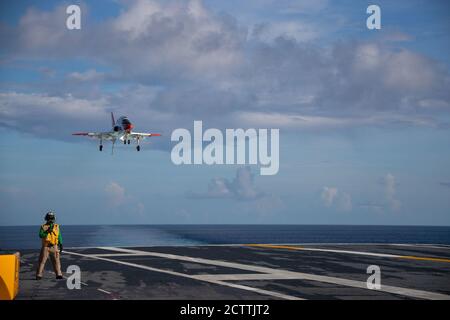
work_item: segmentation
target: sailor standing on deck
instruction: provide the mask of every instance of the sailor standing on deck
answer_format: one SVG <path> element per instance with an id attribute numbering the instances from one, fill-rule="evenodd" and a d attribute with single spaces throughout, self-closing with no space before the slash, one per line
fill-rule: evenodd
<path id="1" fill-rule="evenodd" d="M 59 225 L 55 223 L 55 216 L 54 212 L 50 211 L 45 216 L 46 223 L 42 225 L 39 232 L 39 236 L 42 240 L 42 245 L 40 253 L 38 269 L 37 268 L 36 279 L 41 281 L 43 271 L 47 260 L 50 255 L 54 271 L 56 275 L 56 279 L 63 279 L 60 262 L 60 253 L 63 250 L 61 234 Z"/>

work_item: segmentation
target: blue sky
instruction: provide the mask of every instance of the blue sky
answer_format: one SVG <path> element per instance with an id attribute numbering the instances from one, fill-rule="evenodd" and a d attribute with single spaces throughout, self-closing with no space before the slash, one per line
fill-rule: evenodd
<path id="1" fill-rule="evenodd" d="M 382 13 L 382 30 L 368 30 L 365 25 L 369 1 L 255 1 L 169 1 L 126 0 L 120 1 L 24 1 L 1 4 L 0 17 L 0 201 L 2 205 L 0 225 L 38 225 L 47 210 L 55 210 L 62 224 L 179 223 L 392 224 L 450 225 L 450 62 L 448 1 L 377 1 Z M 226 165 L 175 166 L 170 160 L 170 134 L 176 128 L 192 129 L 194 120 L 202 120 L 205 128 L 280 128 L 280 171 L 274 176 L 260 176 L 258 166 Z M 112 157 L 108 145 L 101 154 L 96 141 L 71 136 L 71 132 L 110 130 L 110 111 L 118 115 L 128 115 L 138 131 L 162 132 L 163 136 L 146 142 L 140 154 L 132 147 L 119 145 Z M 70 31 L 65 28 L 65 8 L 72 3 L 81 4 L 83 29 Z"/>

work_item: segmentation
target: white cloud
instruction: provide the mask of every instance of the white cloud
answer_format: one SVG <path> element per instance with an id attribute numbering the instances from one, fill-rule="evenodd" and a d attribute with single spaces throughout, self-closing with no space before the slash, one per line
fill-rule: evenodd
<path id="1" fill-rule="evenodd" d="M 227 198 L 239 200 L 255 200 L 266 195 L 258 190 L 254 185 L 253 175 L 249 166 L 237 169 L 235 178 L 231 182 L 225 178 L 215 178 L 211 180 L 208 186 L 208 191 L 205 193 L 200 193 L 192 192 L 188 193 L 188 196 L 194 198 Z"/>
<path id="2" fill-rule="evenodd" d="M 344 192 L 340 194 L 340 196 L 338 204 L 338 208 L 343 211 L 351 211 L 353 207 L 352 202 L 351 196 L 348 194 Z"/>
<path id="3" fill-rule="evenodd" d="M 131 216 L 135 215 L 141 217 L 145 216 L 145 205 L 140 201 L 133 196 L 128 195 L 126 189 L 117 182 L 112 181 L 105 186 L 104 190 L 109 206 L 113 208 L 126 215 Z"/>
<path id="4" fill-rule="evenodd" d="M 99 72 L 98 73 L 95 69 L 91 69 L 84 72 L 73 72 L 67 75 L 68 80 L 83 81 L 81 82 L 92 81 L 101 80 L 103 79 L 105 75 L 103 73 Z"/>
<path id="5" fill-rule="evenodd" d="M 233 194 L 230 190 L 228 186 L 228 181 L 225 179 L 216 177 L 211 180 L 208 186 L 208 189 L 207 196 L 213 198 L 231 197 Z"/>
<path id="6" fill-rule="evenodd" d="M 237 213 L 244 215 L 250 215 L 257 220 L 269 215 L 278 214 L 286 208 L 282 199 L 277 195 L 260 191 L 254 183 L 254 177 L 249 166 L 237 168 L 236 175 L 232 181 L 225 178 L 219 177 L 211 179 L 206 192 L 198 192 L 188 191 L 187 196 L 192 199 L 227 199 L 234 200 L 237 207 Z"/>
<path id="7" fill-rule="evenodd" d="M 126 32 L 134 39 L 145 33 L 151 22 L 153 14 L 154 15 L 162 12 L 162 7 L 156 1 L 152 1 L 138 0 L 131 6 L 127 10 L 123 12 L 113 21 L 113 25 L 117 31 L 121 32 Z"/>
<path id="8" fill-rule="evenodd" d="M 0 125 L 20 131 L 61 139 L 70 136 L 70 130 L 84 130 L 98 127 L 99 123 L 104 123 L 107 115 L 106 110 L 108 103 L 108 99 L 104 97 L 93 99 L 78 98 L 74 97 L 70 94 L 63 96 L 50 96 L 46 94 L 35 94 L 12 92 L 0 93 Z"/>
<path id="9" fill-rule="evenodd" d="M 341 211 L 351 211 L 353 206 L 352 205 L 352 201 L 351 197 L 348 193 L 340 191 L 335 187 L 329 187 L 325 186 L 322 190 L 321 197 L 323 204 L 327 207 L 335 207 Z"/>
<path id="10" fill-rule="evenodd" d="M 449 112 L 450 90 L 450 77 L 445 67 L 422 55 L 403 48 L 394 48 L 384 42 L 342 41 L 321 46 L 308 44 L 305 40 L 314 38 L 314 31 L 309 23 L 301 19 L 269 22 L 258 26 L 247 25 L 226 14 L 217 14 L 198 1 L 179 2 L 173 1 L 136 0 L 123 2 L 124 8 L 117 16 L 89 26 L 89 32 L 68 32 L 58 24 L 64 25 L 64 6 L 57 7 L 52 11 L 28 10 L 17 26 L 6 29 L 1 35 L 6 61 L 50 59 L 55 57 L 68 61 L 82 57 L 109 70 L 107 75 L 94 69 L 72 71 L 63 82 L 54 77 L 46 77 L 39 86 L 16 84 L 16 89 L 0 94 L 0 125 L 59 139 L 61 128 L 75 128 L 77 123 L 84 123 L 87 129 L 96 128 L 111 108 L 134 114 L 145 123 L 157 124 L 167 128 L 187 124 L 197 115 L 213 124 L 276 127 L 292 130 L 303 129 L 342 129 L 358 126 L 399 125 L 418 125 L 437 126 L 445 121 L 442 112 Z M 305 1 L 297 4 L 289 1 L 274 6 L 301 9 L 315 4 Z M 119 84 L 119 88 L 113 92 L 104 90 L 106 84 Z M 30 91 L 37 90 L 47 93 L 18 93 L 22 90 Z M 42 118 L 52 122 L 53 126 L 43 126 Z M 248 30 L 253 30 L 261 36 L 248 36 Z"/>
<path id="11" fill-rule="evenodd" d="M 390 173 L 388 173 L 384 178 L 385 189 L 385 193 L 386 199 L 388 206 L 391 210 L 395 211 L 399 210 L 401 206 L 401 202 L 397 199 L 396 198 L 396 184 L 395 177 Z"/>
<path id="12" fill-rule="evenodd" d="M 337 188 L 333 187 L 323 187 L 321 197 L 324 203 L 327 207 L 329 207 L 333 204 L 334 200 L 337 195 Z"/>
<path id="13" fill-rule="evenodd" d="M 385 85 L 392 88 L 396 88 L 406 90 L 412 94 L 414 90 L 419 90 L 419 91 L 432 89 L 432 86 L 437 83 L 439 75 L 430 66 L 427 60 L 423 57 L 410 51 L 402 50 L 399 52 L 392 52 L 388 54 L 384 60 Z"/>
<path id="14" fill-rule="evenodd" d="M 105 190 L 106 195 L 107 195 L 112 206 L 119 206 L 125 203 L 126 200 L 125 189 L 116 182 L 110 182 L 110 183 L 106 185 Z"/>
<path id="15" fill-rule="evenodd" d="M 177 77 L 192 77 L 215 78 L 217 74 L 226 73 L 238 66 L 241 60 L 241 53 L 238 48 L 239 44 L 245 33 L 241 34 L 232 21 L 224 20 L 205 9 L 201 1 L 193 0 L 186 2 L 163 2 L 140 0 L 133 2 L 127 9 L 112 22 L 114 32 L 110 35 L 114 41 L 125 41 L 126 45 L 113 49 L 113 52 L 103 52 L 106 56 L 126 67 L 127 72 L 131 72 L 135 74 L 162 73 Z"/>
<path id="16" fill-rule="evenodd" d="M 409 34 L 407 34 L 403 32 L 396 30 L 398 31 L 389 31 L 385 33 L 385 34 L 381 36 L 382 40 L 386 41 L 399 42 L 405 42 L 414 40 L 414 37 Z"/>
<path id="17" fill-rule="evenodd" d="M 418 102 L 419 106 L 425 108 L 442 108 L 442 109 L 450 107 L 450 101 L 448 101 L 437 99 L 425 99 Z"/>
<path id="18" fill-rule="evenodd" d="M 245 38 L 246 32 L 237 28 L 234 21 L 217 16 L 203 6 L 201 1 L 193 0 L 184 2 L 174 1 L 135 0 L 123 2 L 124 7 L 120 14 L 97 25 L 93 24 L 89 25 L 89 32 L 69 32 L 64 28 L 66 15 L 64 5 L 56 7 L 52 11 L 28 10 L 20 20 L 18 27 L 4 34 L 8 45 L 15 57 L 50 58 L 48 57 L 72 58 L 83 57 L 110 64 L 128 75 L 145 76 L 152 74 L 181 78 L 192 74 L 206 78 L 218 73 L 226 73 L 240 62 L 239 42 Z M 89 8 L 82 6 L 82 12 L 88 12 Z"/>
<path id="19" fill-rule="evenodd" d="M 259 112 L 248 112 L 244 111 L 234 113 L 233 119 L 239 124 L 243 126 L 260 127 L 272 127 L 290 129 L 339 129 L 353 127 L 374 126 L 382 124 L 400 124 L 430 127 L 435 127 L 436 123 L 428 117 L 411 115 L 397 115 L 390 113 L 379 113 L 375 115 L 338 117 L 334 116 L 324 117 L 326 116 L 312 116 L 296 114 L 269 113 Z"/>
<path id="20" fill-rule="evenodd" d="M 364 208 L 376 213 L 394 212 L 399 211 L 402 205 L 401 201 L 396 197 L 397 189 L 397 184 L 395 176 L 391 173 L 387 173 L 381 180 L 382 193 L 376 201 L 371 201 L 364 203 L 359 204 L 359 207 Z"/>
<path id="21" fill-rule="evenodd" d="M 284 21 L 282 22 L 277 22 L 261 24 L 254 26 L 252 33 L 252 35 L 258 39 L 265 42 L 272 42 L 279 37 L 284 37 L 288 39 L 292 39 L 299 42 L 310 41 L 316 39 L 318 36 L 318 32 L 310 24 L 302 23 L 298 21 Z"/>

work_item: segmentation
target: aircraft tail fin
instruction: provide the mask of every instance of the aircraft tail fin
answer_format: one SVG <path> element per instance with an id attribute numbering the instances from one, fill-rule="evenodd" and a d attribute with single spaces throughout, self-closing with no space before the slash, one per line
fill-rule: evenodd
<path id="1" fill-rule="evenodd" d="M 115 125 L 115 121 L 113 112 L 111 112 L 111 115 L 112 127 L 116 126 Z"/>

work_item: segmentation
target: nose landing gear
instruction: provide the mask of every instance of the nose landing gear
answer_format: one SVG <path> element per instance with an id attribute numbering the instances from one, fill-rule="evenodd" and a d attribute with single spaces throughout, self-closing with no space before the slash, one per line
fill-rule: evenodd
<path id="1" fill-rule="evenodd" d="M 99 151 L 102 151 L 103 147 L 103 145 L 100 145 L 99 147 Z"/>
<path id="2" fill-rule="evenodd" d="M 139 145 L 136 147 L 137 151 L 140 151 L 140 146 Z"/>

